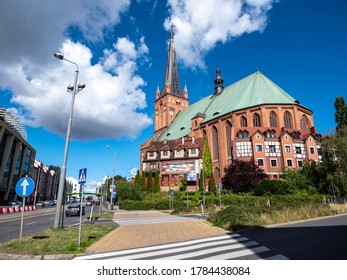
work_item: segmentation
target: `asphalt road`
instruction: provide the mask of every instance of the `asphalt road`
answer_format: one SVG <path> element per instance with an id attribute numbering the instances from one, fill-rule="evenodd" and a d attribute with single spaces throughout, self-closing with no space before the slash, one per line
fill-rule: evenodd
<path id="1" fill-rule="evenodd" d="M 44 230 L 50 227 L 53 227 L 55 215 L 56 207 L 47 207 L 45 208 L 39 208 L 38 210 L 29 212 L 30 211 L 24 212 L 23 229 L 22 236 L 31 235 Z M 9 213 L 0 215 L 0 242 L 6 242 L 20 237 L 21 213 Z M 64 214 L 63 219 L 63 226 L 69 226 L 79 224 L 80 219 L 79 216 L 75 216 L 67 217 Z M 99 205 L 93 205 L 93 213 L 99 213 Z M 87 206 L 84 218 L 87 217 L 91 210 L 91 206 Z"/>
<path id="2" fill-rule="evenodd" d="M 281 254 L 286 256 L 292 260 L 347 260 L 347 215 L 340 215 L 329 217 L 316 219 L 308 221 L 272 226 L 265 228 L 261 227 L 250 230 L 239 232 L 241 235 L 259 243 L 273 250 L 277 254 Z"/>

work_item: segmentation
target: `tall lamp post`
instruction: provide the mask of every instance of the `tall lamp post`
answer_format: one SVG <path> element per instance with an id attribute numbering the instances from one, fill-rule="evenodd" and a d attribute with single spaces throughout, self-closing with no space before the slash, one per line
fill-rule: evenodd
<path id="1" fill-rule="evenodd" d="M 114 176 L 116 160 L 116 152 L 114 152 L 114 159 L 112 171 L 112 184 L 111 182 L 112 187 L 116 187 L 114 185 Z M 110 208 L 113 209 L 112 207 L 113 197 L 112 199 L 112 194 L 111 192 L 110 199 Z M 106 148 L 109 149 L 112 147 L 108 145 L 107 144 Z"/>
<path id="2" fill-rule="evenodd" d="M 54 222 L 54 228 L 58 228 L 60 219 L 62 203 L 64 187 L 65 186 L 66 170 L 66 166 L 68 154 L 70 138 L 70 134 L 72 122 L 74 105 L 75 95 L 85 87 L 85 83 L 80 83 L 77 87 L 78 75 L 79 73 L 78 66 L 76 63 L 64 58 L 64 55 L 60 53 L 55 53 L 54 56 L 59 59 L 64 60 L 75 65 L 76 66 L 74 82 L 74 85 L 69 85 L 66 90 L 71 93 L 71 103 L 69 116 L 66 137 L 64 155 L 59 182 L 57 199 L 56 210 Z"/>

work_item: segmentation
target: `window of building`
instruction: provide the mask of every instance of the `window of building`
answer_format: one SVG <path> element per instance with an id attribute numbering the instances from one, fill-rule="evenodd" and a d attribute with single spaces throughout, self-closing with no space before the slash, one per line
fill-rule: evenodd
<path id="1" fill-rule="evenodd" d="M 168 151 L 163 151 L 163 156 L 168 156 Z"/>
<path id="2" fill-rule="evenodd" d="M 257 164 L 260 168 L 260 166 L 264 166 L 264 159 L 260 158 L 258 158 L 257 160 Z"/>
<path id="3" fill-rule="evenodd" d="M 256 144 L 256 152 L 262 152 L 263 151 L 262 146 L 261 144 Z"/>
<path id="4" fill-rule="evenodd" d="M 216 127 L 214 126 L 213 126 L 212 130 L 212 134 L 213 150 L 213 159 L 215 160 L 219 160 L 219 153 L 218 136 L 218 132 Z"/>
<path id="5" fill-rule="evenodd" d="M 270 127 L 277 127 L 277 116 L 275 112 L 271 111 L 270 116 Z"/>
<path id="6" fill-rule="evenodd" d="M 295 147 L 295 150 L 296 154 L 301 154 L 302 153 L 301 148 L 302 147 Z"/>
<path id="7" fill-rule="evenodd" d="M 271 166 L 273 167 L 277 167 L 277 160 L 275 159 L 271 159 L 270 162 Z"/>
<path id="8" fill-rule="evenodd" d="M 289 145 L 285 145 L 285 149 L 286 153 L 291 153 L 291 147 Z"/>
<path id="9" fill-rule="evenodd" d="M 284 115 L 284 122 L 285 128 L 289 128 L 290 129 L 292 128 L 292 124 L 291 115 L 287 110 Z"/>
<path id="10" fill-rule="evenodd" d="M 303 167 L 303 161 L 302 160 L 298 160 L 298 167 L 301 168 Z"/>
<path id="11" fill-rule="evenodd" d="M 315 154 L 315 150 L 314 147 L 310 147 L 310 152 L 311 154 Z"/>
<path id="12" fill-rule="evenodd" d="M 228 120 L 226 123 L 226 136 L 227 152 L 227 156 L 230 157 L 231 157 L 231 148 L 232 144 L 231 137 L 231 130 L 232 126 L 230 122 Z"/>
<path id="13" fill-rule="evenodd" d="M 240 119 L 240 126 L 243 127 L 247 127 L 247 120 L 243 115 Z"/>
<path id="14" fill-rule="evenodd" d="M 293 166 L 293 162 L 292 159 L 287 159 L 287 165 L 288 167 L 292 167 Z"/>
<path id="15" fill-rule="evenodd" d="M 310 124 L 308 119 L 306 115 L 303 115 L 300 120 L 300 126 L 301 130 L 309 130 L 310 128 Z"/>
<path id="16" fill-rule="evenodd" d="M 272 153 L 276 153 L 276 146 L 274 145 L 269 145 L 269 152 Z"/>
<path id="17" fill-rule="evenodd" d="M 243 138 L 248 138 L 248 133 L 249 132 L 245 131 L 243 133 Z"/>
<path id="18" fill-rule="evenodd" d="M 214 178 L 217 178 L 215 179 L 220 178 L 220 170 L 217 168 L 215 168 L 214 171 Z"/>
<path id="19" fill-rule="evenodd" d="M 261 126 L 260 115 L 256 113 L 255 113 L 253 117 L 253 126 L 255 127 L 259 127 Z"/>
<path id="20" fill-rule="evenodd" d="M 175 157 L 183 157 L 184 155 L 184 149 L 178 149 L 180 150 L 175 150 Z"/>

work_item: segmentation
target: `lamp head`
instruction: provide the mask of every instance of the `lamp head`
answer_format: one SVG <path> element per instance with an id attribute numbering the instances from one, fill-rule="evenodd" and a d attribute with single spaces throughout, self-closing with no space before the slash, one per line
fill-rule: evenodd
<path id="1" fill-rule="evenodd" d="M 72 92 L 74 89 L 74 87 L 71 83 L 69 86 L 68 84 L 67 90 L 68 92 Z"/>
<path id="2" fill-rule="evenodd" d="M 84 89 L 86 85 L 84 84 L 86 83 L 80 82 L 78 86 L 79 91 L 80 90 Z"/>
<path id="3" fill-rule="evenodd" d="M 54 53 L 54 57 L 55 57 L 62 60 L 64 59 L 64 55 L 60 53 Z"/>

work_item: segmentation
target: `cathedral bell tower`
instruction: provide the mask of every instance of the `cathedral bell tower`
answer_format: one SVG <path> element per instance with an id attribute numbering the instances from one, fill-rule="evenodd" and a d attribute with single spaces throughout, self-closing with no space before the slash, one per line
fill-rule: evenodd
<path id="1" fill-rule="evenodd" d="M 165 72 L 164 81 L 163 87 L 161 92 L 158 85 L 156 92 L 155 108 L 154 129 L 155 134 L 158 130 L 159 131 L 168 127 L 179 112 L 189 106 L 188 93 L 187 87 L 185 85 L 183 92 L 180 87 L 180 82 L 178 74 L 178 70 L 174 45 L 174 37 L 173 26 L 171 26 L 171 30 L 170 39 Z"/>

